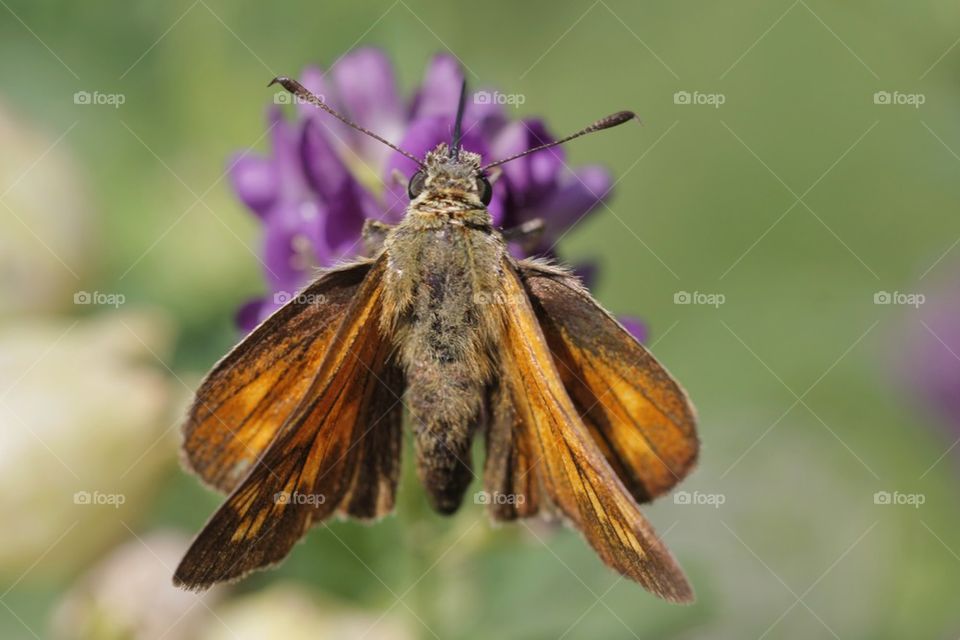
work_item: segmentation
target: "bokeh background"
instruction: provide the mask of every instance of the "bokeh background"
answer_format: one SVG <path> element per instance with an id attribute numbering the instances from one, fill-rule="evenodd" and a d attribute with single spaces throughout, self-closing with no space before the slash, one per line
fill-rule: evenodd
<path id="1" fill-rule="evenodd" d="M 229 3 L 221 0 L 79 3 L 0 0 L 0 507 L 0 636 L 7 638 L 229 638 L 280 637 L 393 638 L 948 638 L 960 633 L 956 596 L 960 585 L 960 216 L 960 7 L 947 0 L 855 2 L 491 2 Z M 543 525 L 491 527 L 481 506 L 469 503 L 452 519 L 432 514 L 407 464 L 396 515 L 373 527 L 341 522 L 314 529 L 281 567 L 199 598 L 170 588 L 169 577 L 189 539 L 221 501 L 177 465 L 178 423 L 201 374 L 240 337 L 233 315 L 243 302 L 266 291 L 259 261 L 261 229 L 223 178 L 227 160 L 238 149 L 265 150 L 266 81 L 372 44 L 393 58 L 402 90 L 412 91 L 432 54 L 451 51 L 469 69 L 470 82 L 525 96 L 516 116 L 544 116 L 556 134 L 573 130 L 614 109 L 633 108 L 646 123 L 577 141 L 566 150 L 572 164 L 603 162 L 618 180 L 616 196 L 562 239 L 564 257 L 601 263 L 595 294 L 611 310 L 644 318 L 653 351 L 684 384 L 698 407 L 703 448 L 699 468 L 675 493 L 645 510 L 689 574 L 699 597 L 694 607 L 669 606 L 606 570 L 575 532 Z M 78 90 L 122 96 L 122 104 L 75 104 Z"/>

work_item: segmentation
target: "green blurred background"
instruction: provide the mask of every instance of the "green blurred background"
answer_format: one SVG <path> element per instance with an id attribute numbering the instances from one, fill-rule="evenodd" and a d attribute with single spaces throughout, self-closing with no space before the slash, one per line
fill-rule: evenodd
<path id="1" fill-rule="evenodd" d="M 0 303 L 0 479 L 4 524 L 0 539 L 0 638 L 77 637 L 660 638 L 945 638 L 960 634 L 960 522 L 955 437 L 910 391 L 909 336 L 922 327 L 923 307 L 874 304 L 877 291 L 939 296 L 959 274 L 960 127 L 960 6 L 944 0 L 917 2 L 502 2 L 228 3 L 220 0 L 80 3 L 3 0 L 0 5 L 0 221 Z M 560 250 L 570 259 L 599 258 L 603 270 L 595 294 L 610 309 L 646 319 L 654 352 L 684 384 L 699 409 L 703 448 L 699 468 L 681 487 L 693 504 L 669 496 L 645 510 L 687 571 L 699 597 L 694 607 L 669 606 L 606 570 L 575 532 L 543 526 L 492 528 L 480 506 L 468 504 L 451 520 L 431 514 L 413 477 L 404 477 L 397 515 L 373 527 L 341 522 L 314 529 L 283 565 L 198 601 L 167 586 L 182 547 L 221 501 L 177 466 L 177 419 L 199 376 L 239 338 L 232 317 L 240 302 L 265 291 L 258 262 L 259 228 L 222 177 L 230 153 L 252 145 L 262 151 L 269 78 L 331 63 L 359 44 L 381 46 L 394 60 L 404 93 L 413 90 L 431 54 L 451 50 L 473 71 L 472 82 L 526 95 L 517 115 L 544 116 L 557 134 L 573 130 L 614 109 L 634 108 L 646 124 L 578 141 L 567 149 L 572 164 L 605 163 L 620 180 L 614 201 L 564 238 Z M 74 104 L 76 91 L 123 94 L 121 106 Z M 73 304 L 79 291 L 122 295 L 120 306 Z M 124 505 L 76 504 L 77 491 L 123 496 Z M 674 303 L 680 292 L 723 295 L 721 306 Z M 876 91 L 923 96 L 921 106 L 875 102 Z M 681 92 L 723 95 L 719 108 L 674 99 Z M 876 503 L 876 492 L 911 496 L 922 505 Z"/>

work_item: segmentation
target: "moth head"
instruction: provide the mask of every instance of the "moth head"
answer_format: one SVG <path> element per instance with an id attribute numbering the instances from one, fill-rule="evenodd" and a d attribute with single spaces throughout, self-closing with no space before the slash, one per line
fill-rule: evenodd
<path id="1" fill-rule="evenodd" d="M 425 192 L 434 193 L 453 192 L 469 200 L 475 200 L 478 205 L 487 206 L 492 198 L 492 185 L 486 173 L 481 168 L 481 155 L 460 148 L 455 154 L 450 152 L 450 147 L 445 143 L 441 143 L 426 155 L 422 168 L 413 175 L 408 184 L 408 194 L 412 201 Z"/>
<path id="2" fill-rule="evenodd" d="M 422 160 L 375 133 L 354 123 L 333 109 L 295 80 L 283 76 L 275 78 L 269 85 L 279 84 L 302 100 L 313 104 L 354 129 L 377 140 L 416 163 L 420 168 L 411 178 L 408 185 L 408 194 L 412 200 L 426 193 L 437 191 L 455 191 L 483 206 L 489 205 L 492 195 L 492 188 L 488 170 L 510 161 L 563 143 L 586 134 L 617 126 L 633 119 L 639 120 L 635 113 L 628 111 L 620 111 L 599 120 L 575 133 L 555 141 L 538 146 L 506 158 L 481 166 L 481 155 L 462 149 L 462 126 L 465 110 L 467 87 L 464 79 L 461 89 L 456 117 L 450 144 L 441 143 L 426 155 Z"/>
<path id="3" fill-rule="evenodd" d="M 441 143 L 427 154 L 420 170 L 413 175 L 408 185 L 408 194 L 412 201 L 425 192 L 439 195 L 444 192 L 453 193 L 466 200 L 475 206 L 486 206 L 492 198 L 492 186 L 481 166 L 481 155 L 462 149 L 462 127 L 465 111 L 467 89 L 465 78 L 462 83 L 450 144 Z"/>

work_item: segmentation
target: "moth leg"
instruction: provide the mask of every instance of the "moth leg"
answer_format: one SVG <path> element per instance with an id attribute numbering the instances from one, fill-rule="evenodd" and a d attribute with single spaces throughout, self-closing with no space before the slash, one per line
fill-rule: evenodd
<path id="1" fill-rule="evenodd" d="M 545 229 L 545 224 L 542 218 L 536 218 L 513 228 L 503 230 L 502 234 L 505 241 L 519 243 L 525 251 L 531 251 L 537 247 L 543 236 Z"/>
<path id="2" fill-rule="evenodd" d="M 386 236 L 393 226 L 380 221 L 367 219 L 365 222 L 362 231 L 362 238 L 366 255 L 371 257 L 377 255 L 382 249 Z"/>

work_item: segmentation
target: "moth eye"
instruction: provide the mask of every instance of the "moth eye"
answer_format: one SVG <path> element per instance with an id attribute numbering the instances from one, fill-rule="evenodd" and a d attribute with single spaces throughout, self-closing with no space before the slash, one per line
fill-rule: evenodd
<path id="1" fill-rule="evenodd" d="M 483 205 L 488 205 L 492 198 L 492 186 L 487 177 L 480 175 L 477 180 L 478 194 Z"/>
<path id="2" fill-rule="evenodd" d="M 426 174 L 422 171 L 417 171 L 410 180 L 408 184 L 408 195 L 411 200 L 417 197 L 423 190 L 425 184 Z"/>

